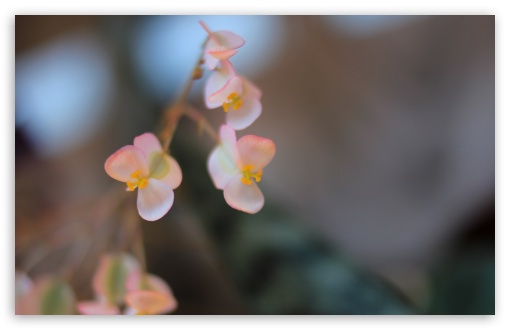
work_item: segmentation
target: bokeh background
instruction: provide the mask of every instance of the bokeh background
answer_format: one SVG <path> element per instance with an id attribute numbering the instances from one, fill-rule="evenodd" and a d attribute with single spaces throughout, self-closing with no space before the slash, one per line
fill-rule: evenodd
<path id="1" fill-rule="evenodd" d="M 122 240 L 115 229 L 128 214 L 118 214 L 106 228 L 86 225 L 96 217 L 105 194 L 114 185 L 125 188 L 108 177 L 102 168 L 106 158 L 121 146 L 132 143 L 133 136 L 156 130 L 164 107 L 178 95 L 191 70 L 206 35 L 197 22 L 202 19 L 213 30 L 230 30 L 244 37 L 247 44 L 231 59 L 238 72 L 256 83 L 262 90 L 263 115 L 250 127 L 237 135 L 254 134 L 274 139 L 277 147 L 276 157 L 266 169 L 260 185 L 267 199 L 263 211 L 252 216 L 230 209 L 207 175 L 206 160 L 213 144 L 207 136 L 198 136 L 195 124 L 183 118 L 170 149 L 182 168 L 184 177 L 170 212 L 160 222 L 142 222 L 149 270 L 167 280 L 180 304 L 176 314 L 494 314 L 495 64 L 495 16 L 16 16 L 15 25 L 15 140 L 16 162 L 15 193 L 16 267 L 35 277 L 67 266 L 69 251 L 82 251 L 71 285 L 80 300 L 93 298 L 89 282 L 99 254 L 110 250 L 112 242 Z M 203 78 L 192 90 L 190 103 L 202 110 L 216 128 L 224 121 L 223 111 L 207 111 L 203 104 Z M 69 235 L 69 227 L 77 238 L 69 245 L 59 245 L 59 235 Z"/>

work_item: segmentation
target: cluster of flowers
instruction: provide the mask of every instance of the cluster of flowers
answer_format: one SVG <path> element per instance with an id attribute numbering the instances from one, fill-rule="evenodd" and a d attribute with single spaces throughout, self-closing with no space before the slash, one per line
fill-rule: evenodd
<path id="1" fill-rule="evenodd" d="M 208 109 L 222 108 L 226 114 L 226 124 L 220 128 L 220 140 L 209 156 L 207 166 L 209 173 L 216 188 L 223 190 L 225 200 L 232 208 L 252 214 L 257 212 L 263 207 L 264 197 L 256 183 L 261 180 L 264 167 L 273 159 L 275 152 L 275 145 L 272 140 L 250 134 L 237 140 L 236 131 L 247 128 L 259 117 L 262 111 L 260 90 L 245 78 L 237 74 L 232 64 L 229 60 L 245 42 L 241 37 L 229 31 L 211 32 L 201 21 L 200 23 L 209 36 L 204 46 L 203 63 L 212 72 L 205 85 L 205 104 Z M 105 170 L 112 178 L 126 183 L 128 192 L 138 188 L 137 206 L 140 215 L 143 219 L 151 221 L 160 219 L 170 210 L 174 200 L 174 191 L 182 182 L 182 172 L 177 162 L 164 150 L 156 137 L 150 132 L 134 138 L 134 144 L 123 147 L 108 158 L 105 164 Z"/>
<path id="2" fill-rule="evenodd" d="M 136 259 L 128 254 L 107 254 L 102 256 L 93 278 L 92 285 L 96 300 L 76 302 L 74 292 L 66 282 L 55 276 L 43 276 L 33 281 L 25 274 L 20 272 L 16 272 L 16 314 L 75 314 L 77 310 L 80 314 L 89 315 L 116 315 L 120 314 L 139 315 L 165 314 L 174 311 L 177 307 L 177 302 L 169 286 L 160 278 L 154 275 L 144 273 Z"/>

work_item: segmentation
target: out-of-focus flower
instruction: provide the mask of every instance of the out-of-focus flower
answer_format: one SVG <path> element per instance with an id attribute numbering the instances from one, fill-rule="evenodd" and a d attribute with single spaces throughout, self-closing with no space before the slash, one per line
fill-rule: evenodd
<path id="1" fill-rule="evenodd" d="M 237 142 L 235 130 L 223 124 L 220 130 L 220 143 L 210 154 L 208 160 L 208 170 L 216 188 L 224 190 L 224 197 L 228 205 L 235 209 L 249 213 L 256 213 L 263 207 L 264 201 L 264 197 L 257 184 L 262 179 L 263 169 L 273 159 L 275 152 L 275 145 L 273 141 L 269 139 L 252 135 L 248 135 L 241 138 Z"/>
<path id="2" fill-rule="evenodd" d="M 16 275 L 16 314 L 37 315 L 62 315 L 75 314 L 75 296 L 73 291 L 69 285 L 61 279 L 54 276 L 47 275 L 36 279 L 33 284 L 27 276 L 21 273 Z"/>
<path id="3" fill-rule="evenodd" d="M 140 271 L 140 267 L 135 258 L 127 254 L 113 253 L 104 255 L 100 259 L 99 265 L 94 275 L 92 284 L 96 299 L 91 301 L 83 301 L 78 303 L 77 308 L 81 314 L 92 315 L 111 315 L 120 314 L 120 310 L 118 306 L 123 303 L 127 290 L 126 285 L 126 281 L 130 273 Z"/>
<path id="4" fill-rule="evenodd" d="M 127 314 L 147 315 L 152 314 L 165 314 L 174 311 L 177 307 L 177 302 L 170 288 L 160 277 L 150 274 L 144 274 L 140 272 L 132 272 L 127 280 L 126 285 L 128 292 L 125 298 L 125 301 L 128 307 Z"/>
<path id="5" fill-rule="evenodd" d="M 223 31 L 211 32 L 205 24 L 201 21 L 200 23 L 209 36 L 204 47 L 204 60 L 206 67 L 210 70 L 214 70 L 220 60 L 227 60 L 237 53 L 237 49 L 244 45 L 245 41 L 243 38 L 229 31 Z"/>
<path id="6" fill-rule="evenodd" d="M 162 314 L 175 310 L 177 303 L 169 286 L 160 278 L 151 274 L 145 274 L 136 259 L 131 255 L 124 253 L 110 253 L 102 256 L 99 264 L 94 276 L 92 286 L 97 299 L 93 300 L 79 302 L 77 307 L 81 314 L 90 315 L 108 315 L 123 314 L 119 306 L 127 305 L 124 314 Z"/>
<path id="7" fill-rule="evenodd" d="M 174 198 L 174 194 L 173 190 L 179 186 L 182 180 L 182 173 L 180 167 L 174 158 L 168 155 L 163 149 L 160 143 L 154 134 L 150 133 L 146 133 L 139 136 L 134 139 L 134 145 L 129 145 L 122 148 L 117 151 L 108 158 L 105 163 L 105 171 L 113 178 L 127 184 L 127 191 L 133 191 L 138 188 L 137 206 L 140 216 L 144 219 L 150 221 L 160 220 L 170 209 L 173 204 Z"/>
<path id="8" fill-rule="evenodd" d="M 237 130 L 245 129 L 253 123 L 260 115 L 262 111 L 261 98 L 261 91 L 252 83 L 245 78 L 237 75 L 232 65 L 229 61 L 221 61 L 221 66 L 211 74 L 205 85 L 205 103 L 207 108 L 212 109 L 220 107 L 227 113 L 226 120 L 227 125 Z"/>

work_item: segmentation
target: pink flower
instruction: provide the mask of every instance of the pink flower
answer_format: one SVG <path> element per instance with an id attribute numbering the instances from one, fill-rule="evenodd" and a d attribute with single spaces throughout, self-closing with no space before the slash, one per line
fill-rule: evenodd
<path id="1" fill-rule="evenodd" d="M 264 197 L 257 184 L 262 179 L 263 169 L 273 159 L 275 152 L 275 145 L 272 140 L 252 135 L 248 135 L 241 138 L 237 142 L 235 130 L 223 124 L 220 130 L 220 143 L 210 154 L 208 160 L 208 170 L 216 188 L 224 190 L 224 197 L 228 205 L 235 209 L 249 213 L 256 213 L 263 207 L 264 201 Z"/>
<path id="2" fill-rule="evenodd" d="M 134 145 L 129 145 L 122 148 L 117 151 L 108 158 L 105 163 L 105 169 L 108 175 L 116 180 L 127 183 L 127 191 L 133 191 L 138 188 L 137 206 L 140 216 L 144 219 L 150 221 L 154 221 L 163 217 L 170 209 L 173 204 L 174 198 L 174 194 L 173 190 L 179 186 L 182 180 L 182 173 L 180 167 L 174 158 L 170 156 L 163 150 L 161 145 L 157 138 L 151 133 L 146 133 L 139 136 L 134 139 Z"/>
<path id="3" fill-rule="evenodd" d="M 204 49 L 204 60 L 206 67 L 210 70 L 214 70 L 220 60 L 227 60 L 238 52 L 236 49 L 244 45 L 245 42 L 243 38 L 229 31 L 225 31 L 211 32 L 201 20 L 200 23 L 209 36 Z"/>
<path id="4" fill-rule="evenodd" d="M 78 309 L 81 314 L 90 315 L 112 315 L 121 314 L 120 306 L 126 304 L 127 308 L 124 310 L 124 314 L 161 314 L 171 312 L 177 308 L 177 302 L 169 286 L 160 278 L 151 274 L 145 274 L 141 268 L 138 262 L 133 256 L 123 253 L 113 253 L 103 255 L 93 278 L 93 289 L 96 296 L 96 300 L 83 301 L 78 303 Z"/>
<path id="5" fill-rule="evenodd" d="M 225 60 L 221 62 L 221 67 L 213 72 L 207 81 L 205 87 L 205 103 L 207 108 L 212 109 L 222 106 L 224 110 L 227 114 L 226 119 L 227 125 L 237 130 L 241 130 L 246 128 L 252 124 L 260 115 L 262 111 L 261 98 L 261 92 L 258 88 L 245 78 L 237 75 L 231 63 Z"/>
<path id="6" fill-rule="evenodd" d="M 77 308 L 81 314 L 90 315 L 115 315 L 120 314 L 120 310 L 118 306 L 123 303 L 127 290 L 126 285 L 126 281 L 130 273 L 140 271 L 140 267 L 137 261 L 132 255 L 114 253 L 101 256 L 99 264 L 94 275 L 92 285 L 96 298 L 95 300 L 85 301 L 78 302 Z"/>

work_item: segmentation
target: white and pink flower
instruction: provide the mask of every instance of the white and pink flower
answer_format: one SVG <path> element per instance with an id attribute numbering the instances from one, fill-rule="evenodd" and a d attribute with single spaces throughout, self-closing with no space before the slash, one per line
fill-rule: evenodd
<path id="1" fill-rule="evenodd" d="M 268 165 L 274 157 L 275 151 L 275 145 L 273 141 L 269 139 L 253 135 L 248 135 L 241 138 L 237 142 L 235 130 L 228 126 L 223 125 L 220 130 L 220 143 L 210 154 L 208 160 L 208 170 L 216 188 L 224 190 L 224 197 L 228 205 L 235 209 L 253 214 L 258 212 L 264 206 L 264 197 L 257 184 L 261 181 L 264 167 Z"/>
<path id="2" fill-rule="evenodd" d="M 108 175 L 117 180 L 126 183 L 128 191 L 133 191 L 138 188 L 137 206 L 140 216 L 144 219 L 150 221 L 160 220 L 170 209 L 173 204 L 174 198 L 174 194 L 173 190 L 177 188 L 182 181 L 182 172 L 179 165 L 174 158 L 167 154 L 154 134 L 150 133 L 146 133 L 139 136 L 134 139 L 134 145 L 129 145 L 122 148 L 117 151 L 108 158 L 105 163 L 105 169 Z"/>
<path id="3" fill-rule="evenodd" d="M 207 33 L 208 37 L 204 49 L 204 57 L 203 57 L 206 67 L 210 70 L 214 70 L 217 66 L 220 60 L 227 60 L 237 53 L 237 49 L 243 46 L 245 42 L 243 38 L 229 31 L 223 31 L 211 32 L 205 24 L 200 20 L 201 25 Z"/>
<path id="4" fill-rule="evenodd" d="M 262 95 L 261 91 L 252 83 L 245 78 L 237 75 L 231 63 L 225 60 L 221 62 L 221 66 L 212 73 L 205 85 L 205 104 L 207 108 L 212 109 L 220 107 L 227 113 L 226 118 L 227 125 L 237 130 L 241 130 L 247 128 L 261 115 L 262 107 L 260 100 Z"/>

